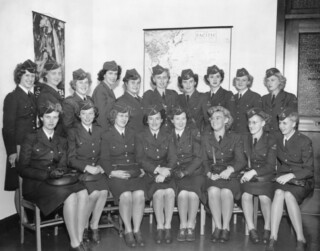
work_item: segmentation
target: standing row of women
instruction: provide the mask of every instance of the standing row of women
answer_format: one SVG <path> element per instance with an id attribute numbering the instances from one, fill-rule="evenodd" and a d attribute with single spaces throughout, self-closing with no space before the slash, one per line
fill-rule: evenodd
<path id="1" fill-rule="evenodd" d="M 253 79 L 245 69 L 238 70 L 234 83 L 239 92 L 236 96 L 220 87 L 225 73 L 216 66 L 208 67 L 205 79 L 212 90 L 204 95 L 196 91 L 199 76 L 190 69 L 183 70 L 177 84 L 184 93 L 179 95 L 174 91 L 167 89 L 170 78 L 169 71 L 158 65 L 153 68 L 152 82 L 156 88 L 145 93 L 142 100 L 139 96 L 141 77 L 135 69 L 127 70 L 124 79 L 125 94 L 116 100 L 113 92 L 121 73 L 121 67 L 112 61 L 105 63 L 98 76 L 101 81 L 94 91 L 93 100 L 87 94 L 91 81 L 90 75 L 81 69 L 74 72 L 71 84 L 76 93 L 62 101 L 63 112 L 60 127 L 52 133 L 47 127 L 55 127 L 57 120 L 53 120 L 37 132 L 47 135 L 44 141 L 25 140 L 23 160 L 18 167 L 23 178 L 31 178 L 34 173 L 32 160 L 41 160 L 38 154 L 44 148 L 46 163 L 39 162 L 39 168 L 45 173 L 36 185 L 53 190 L 47 179 L 63 177 L 65 161 L 62 157 L 65 146 L 59 148 L 52 139 L 53 134 L 63 141 L 59 134 L 68 138 L 67 157 L 68 165 L 80 174 L 80 182 L 56 188 L 59 200 L 52 200 L 52 209 L 64 202 L 65 215 L 68 219 L 68 198 L 81 193 L 81 197 L 76 202 L 86 206 L 85 210 L 73 212 L 72 216 L 83 214 L 84 221 L 77 222 L 71 217 L 68 229 L 72 247 L 82 251 L 86 246 L 81 244 L 90 233 L 90 239 L 99 242 L 97 226 L 109 188 L 120 207 L 120 213 L 125 225 L 125 241 L 128 246 L 145 245 L 140 229 L 145 200 L 152 200 L 157 221 L 156 243 L 172 243 L 171 222 L 175 198 L 177 196 L 180 220 L 180 229 L 177 237 L 178 241 L 193 241 L 196 215 L 200 200 L 208 204 L 213 217 L 212 241 L 227 242 L 230 237 L 229 224 L 235 199 L 241 198 L 252 242 L 259 242 L 259 236 L 252 223 L 252 195 L 259 195 L 265 220 L 263 239 L 269 251 L 274 247 L 280 220 L 281 200 L 291 204 L 290 216 L 297 232 L 298 246 L 303 248 L 305 241 L 303 237 L 301 219 L 294 216 L 300 213 L 298 205 L 312 190 L 313 165 L 311 141 L 295 131 L 298 117 L 294 110 L 284 108 L 296 107 L 296 100 L 294 96 L 283 91 L 285 80 L 277 69 L 271 68 L 266 73 L 266 85 L 271 93 L 262 98 L 248 89 Z M 280 130 L 288 139 L 297 134 L 305 146 L 283 149 L 288 151 L 282 154 L 277 148 L 283 137 L 274 125 L 280 112 Z M 40 114 L 41 122 L 46 114 L 60 115 L 59 100 L 41 99 L 48 90 L 37 97 L 38 109 L 45 108 Z M 55 62 L 49 62 L 47 76 L 48 86 L 61 81 L 61 69 Z M 282 186 L 277 189 L 275 200 L 279 192 L 278 202 L 270 209 L 273 193 L 273 179 Z M 286 184 L 293 178 L 304 180 L 310 177 L 303 187 Z M 33 189 L 23 191 L 31 199 L 42 202 L 46 193 L 44 188 L 42 197 L 32 196 Z M 290 174 L 272 178 L 277 159 L 277 169 Z M 91 212 L 90 231 L 85 228 Z M 31 72 L 30 91 L 35 79 Z M 16 162 L 9 155 L 10 164 Z M 22 76 L 30 71 L 24 68 Z M 301 168 L 309 170 L 301 173 Z M 70 189 L 76 185 L 78 190 Z M 96 117 L 98 124 L 93 123 Z M 27 61 L 23 65 L 32 64 Z M 249 127 L 246 126 L 249 117 Z M 292 158 L 291 150 L 295 152 Z M 266 109 L 270 103 L 270 110 Z M 28 177 L 29 170 L 33 170 Z"/>

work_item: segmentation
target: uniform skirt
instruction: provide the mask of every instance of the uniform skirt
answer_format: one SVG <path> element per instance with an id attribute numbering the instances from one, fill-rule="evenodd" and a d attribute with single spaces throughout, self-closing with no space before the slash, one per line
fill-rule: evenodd
<path id="1" fill-rule="evenodd" d="M 245 182 L 240 185 L 242 194 L 245 192 L 254 195 L 264 195 L 268 197 L 272 200 L 273 198 L 274 192 L 273 183 L 269 181 L 267 182 L 262 181 L 260 182 L 252 182 L 248 181 L 250 182 Z"/>
<path id="2" fill-rule="evenodd" d="M 97 180 L 93 181 L 83 181 L 84 184 L 87 190 L 89 195 L 94 191 L 98 191 L 109 190 L 109 188 L 107 182 L 107 178 L 105 174 L 99 174 L 96 176 L 99 176 Z"/>
<path id="3" fill-rule="evenodd" d="M 148 175 L 145 176 L 146 181 L 147 197 L 146 199 L 148 200 L 152 200 L 153 196 L 154 193 L 158 190 L 163 189 L 167 189 L 172 188 L 176 194 L 176 184 L 174 179 L 172 178 L 167 181 L 165 179 L 165 182 L 161 183 L 157 183 L 155 182 L 155 178 Z"/>
<path id="4" fill-rule="evenodd" d="M 206 190 L 213 186 L 221 189 L 227 189 L 231 190 L 232 193 L 235 200 L 239 200 L 241 195 L 240 187 L 240 183 L 238 178 L 232 178 L 229 180 L 220 179 L 216 180 L 212 180 L 208 178 L 206 178 Z"/>
<path id="5" fill-rule="evenodd" d="M 201 175 L 197 175 L 195 176 L 188 176 L 184 177 L 181 179 L 175 179 L 177 190 L 177 194 L 178 196 L 180 192 L 184 190 L 189 192 L 193 192 L 197 194 L 202 203 L 206 204 L 206 197 L 204 192 L 205 176 Z"/>
<path id="6" fill-rule="evenodd" d="M 64 203 L 64 202 L 72 193 L 76 193 L 86 188 L 82 182 L 78 182 L 74 184 L 70 185 L 58 186 L 49 185 L 44 181 L 40 181 L 32 180 L 24 178 L 23 181 L 23 194 L 26 199 L 34 202 L 45 216 L 48 215 Z"/>
<path id="7" fill-rule="evenodd" d="M 114 178 L 108 178 L 108 180 L 107 181 L 111 192 L 114 198 L 114 202 L 117 206 L 119 203 L 119 199 L 122 193 L 127 192 L 131 192 L 141 190 L 146 194 L 146 186 L 145 175 L 144 177 L 140 177 L 128 179 L 129 180 L 124 179 Z"/>
<path id="8" fill-rule="evenodd" d="M 296 200 L 299 205 L 303 202 L 306 197 L 307 197 L 313 192 L 314 188 L 314 179 L 308 179 L 305 186 L 303 187 L 290 184 L 286 183 L 287 184 L 282 185 L 276 182 L 274 182 L 274 191 L 276 191 L 278 189 L 289 192 L 294 196 Z"/>

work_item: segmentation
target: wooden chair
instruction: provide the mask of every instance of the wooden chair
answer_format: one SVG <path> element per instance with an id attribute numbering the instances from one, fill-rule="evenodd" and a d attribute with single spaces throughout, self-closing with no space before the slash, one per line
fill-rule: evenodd
<path id="1" fill-rule="evenodd" d="M 24 242 L 24 231 L 25 227 L 30 229 L 36 232 L 36 241 L 37 251 L 41 251 L 42 250 L 41 245 L 41 229 L 45 227 L 54 226 L 55 226 L 54 231 L 54 232 L 55 237 L 58 233 L 58 229 L 57 225 L 62 224 L 64 224 L 64 221 L 62 217 L 57 214 L 56 214 L 54 219 L 43 220 L 41 219 L 40 210 L 36 205 L 36 204 L 30 201 L 26 200 L 23 196 L 22 185 L 23 180 L 20 176 L 19 179 L 19 191 L 20 213 L 20 230 L 21 244 L 25 243 Z M 26 221 L 25 210 L 26 208 L 32 210 L 34 213 L 34 221 L 30 223 L 27 219 Z"/>
<path id="2" fill-rule="evenodd" d="M 114 199 L 112 195 L 109 190 L 106 205 L 103 210 L 103 212 L 105 212 L 107 216 L 107 221 L 99 224 L 98 228 L 114 228 L 118 230 L 120 238 L 121 237 L 123 236 L 123 223 L 120 214 L 118 216 L 118 222 L 115 222 L 112 217 L 112 212 L 117 211 L 119 211 L 119 206 L 116 206 L 114 203 Z"/>

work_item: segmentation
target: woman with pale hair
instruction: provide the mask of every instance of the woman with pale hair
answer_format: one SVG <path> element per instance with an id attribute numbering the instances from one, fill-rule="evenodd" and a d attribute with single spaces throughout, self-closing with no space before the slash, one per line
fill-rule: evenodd
<path id="1" fill-rule="evenodd" d="M 314 163 L 312 142 L 308 137 L 302 134 L 297 130 L 299 119 L 298 113 L 293 108 L 287 108 L 278 115 L 279 119 L 279 127 L 282 135 L 277 136 L 277 173 L 274 186 L 275 192 L 271 208 L 271 234 L 269 242 L 266 248 L 267 251 L 271 251 L 275 250 L 281 218 L 283 214 L 284 204 L 286 204 L 287 212 L 296 234 L 297 241 L 296 250 L 299 251 L 305 251 L 307 243 L 303 232 L 301 213 L 299 205 L 313 192 L 314 186 Z"/>
<path id="2" fill-rule="evenodd" d="M 246 164 L 241 136 L 228 130 L 232 124 L 233 119 L 228 110 L 221 106 L 216 106 L 208 109 L 209 118 L 211 126 L 211 130 L 205 131 L 202 135 L 201 141 L 203 156 L 203 162 L 205 169 L 205 173 L 207 177 L 206 184 L 208 195 L 208 202 L 212 217 L 212 229 L 214 230 L 211 237 L 211 241 L 215 242 L 219 241 L 223 243 L 228 241 L 230 238 L 230 221 L 232 214 L 234 203 L 234 199 L 240 199 L 240 183 L 237 177 Z"/>
<path id="3" fill-rule="evenodd" d="M 233 86 L 237 89 L 237 93 L 233 95 L 234 99 L 234 106 L 232 111 L 231 111 L 234 118 L 234 122 L 231 129 L 238 133 L 249 134 L 249 128 L 247 122 L 247 116 L 246 112 L 250 109 L 254 107 L 261 108 L 262 106 L 261 96 L 257 93 L 252 91 L 251 89 L 253 82 L 253 77 L 245 68 L 237 69 L 236 76 L 233 80 Z"/>
<path id="4" fill-rule="evenodd" d="M 268 88 L 269 94 L 262 96 L 262 109 L 271 116 L 271 120 L 269 128 L 265 128 L 272 133 L 276 133 L 280 134 L 277 115 L 281 113 L 285 108 L 292 108 L 297 111 L 297 104 L 298 106 L 296 95 L 292 94 L 285 91 L 284 90 L 286 83 L 286 79 L 280 72 L 277 68 L 271 68 L 266 71 L 266 74 L 264 80 L 264 85 Z"/>

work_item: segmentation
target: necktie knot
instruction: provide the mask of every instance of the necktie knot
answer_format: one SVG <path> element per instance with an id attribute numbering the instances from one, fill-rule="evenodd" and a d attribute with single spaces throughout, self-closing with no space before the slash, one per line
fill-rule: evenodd
<path id="1" fill-rule="evenodd" d="M 155 140 L 156 138 L 157 140 L 157 134 L 155 133 L 153 135 Z"/>
<path id="2" fill-rule="evenodd" d="M 86 101 L 87 99 L 88 98 L 84 97 L 83 100 Z"/>
<path id="3" fill-rule="evenodd" d="M 275 95 L 272 95 L 271 104 L 274 104 L 275 100 Z"/>
<path id="4" fill-rule="evenodd" d="M 162 95 L 162 99 L 165 100 L 165 93 L 163 91 Z"/>
<path id="5" fill-rule="evenodd" d="M 89 127 L 88 131 L 89 135 L 92 135 L 91 129 Z"/>
<path id="6" fill-rule="evenodd" d="M 49 137 L 49 142 L 52 142 L 52 137 Z"/>
<path id="7" fill-rule="evenodd" d="M 257 143 L 257 138 L 254 138 L 253 145 L 255 147 Z"/>
<path id="8" fill-rule="evenodd" d="M 32 97 L 32 92 L 30 91 L 28 91 L 28 95 L 27 93 L 28 97 Z"/>
<path id="9" fill-rule="evenodd" d="M 140 102 L 140 98 L 137 96 L 134 98 L 139 102 Z"/>
<path id="10" fill-rule="evenodd" d="M 242 97 L 242 94 L 239 94 L 238 100 L 239 98 L 239 101 Z"/>
<path id="11" fill-rule="evenodd" d="M 284 148 L 285 146 L 286 148 L 288 141 L 286 138 L 283 143 L 284 144 Z"/>
<path id="12" fill-rule="evenodd" d="M 181 138 L 179 134 L 177 134 L 177 141 L 180 141 L 180 137 Z"/>
<path id="13" fill-rule="evenodd" d="M 186 99 L 188 103 L 189 101 L 190 96 L 188 95 L 186 95 Z"/>
<path id="14" fill-rule="evenodd" d="M 219 138 L 218 143 L 219 141 L 219 145 L 222 141 L 222 136 L 220 134 Z"/>
<path id="15" fill-rule="evenodd" d="M 124 133 L 121 134 L 122 138 L 126 138 L 125 137 Z"/>

